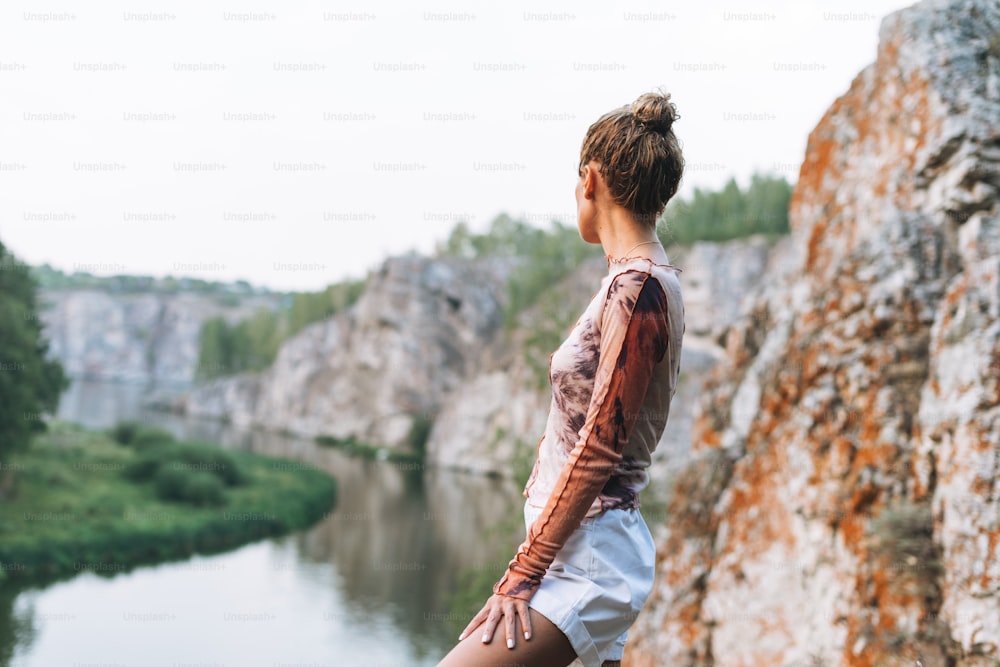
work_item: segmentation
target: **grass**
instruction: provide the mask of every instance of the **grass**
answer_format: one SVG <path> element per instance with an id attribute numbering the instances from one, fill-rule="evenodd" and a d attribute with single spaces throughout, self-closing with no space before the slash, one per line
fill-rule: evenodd
<path id="1" fill-rule="evenodd" d="M 88 570 L 100 573 L 122 572 L 140 564 L 188 557 L 193 554 L 223 551 L 268 536 L 278 535 L 309 526 L 330 510 L 335 500 L 335 481 L 326 473 L 304 463 L 227 450 L 205 442 L 176 443 L 168 433 L 138 427 L 126 436 L 127 428 L 103 433 L 56 421 L 13 461 L 15 477 L 12 497 L 0 502 L 0 577 L 40 579 L 60 578 Z"/>

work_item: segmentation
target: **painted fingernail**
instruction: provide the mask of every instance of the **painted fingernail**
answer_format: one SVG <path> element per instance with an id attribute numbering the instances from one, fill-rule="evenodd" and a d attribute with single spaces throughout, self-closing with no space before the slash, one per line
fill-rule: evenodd
<path id="1" fill-rule="evenodd" d="M 514 640 L 511 638 L 507 638 L 507 643 L 508 649 L 513 649 L 514 647 Z"/>
<path id="2" fill-rule="evenodd" d="M 482 638 L 482 642 L 484 643 L 488 643 L 489 639 L 489 635 L 488 634 L 484 634 Z"/>
<path id="3" fill-rule="evenodd" d="M 524 634 L 525 639 L 528 640 L 530 639 L 530 633 L 527 631 L 525 631 Z"/>
<path id="4" fill-rule="evenodd" d="M 463 640 L 465 637 L 465 632 L 463 631 L 459 636 L 459 641 Z"/>

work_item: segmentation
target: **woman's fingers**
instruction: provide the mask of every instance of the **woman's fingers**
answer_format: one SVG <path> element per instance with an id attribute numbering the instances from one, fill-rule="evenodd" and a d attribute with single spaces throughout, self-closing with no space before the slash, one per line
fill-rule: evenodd
<path id="1" fill-rule="evenodd" d="M 491 598 L 488 604 L 490 610 L 487 616 L 482 638 L 482 643 L 489 643 L 491 640 L 495 629 L 499 622 L 499 617 L 501 613 L 495 601 Z"/>
<path id="2" fill-rule="evenodd" d="M 504 604 L 504 612 L 506 637 L 506 641 L 508 649 L 513 649 L 515 645 L 515 605 L 508 602 Z"/>
<path id="3" fill-rule="evenodd" d="M 518 615 L 521 620 L 521 624 L 523 631 L 525 640 L 529 640 L 531 638 L 532 632 L 529 609 L 528 603 L 522 600 L 518 600 L 517 604 L 517 611 Z"/>
<path id="4" fill-rule="evenodd" d="M 482 608 L 470 622 L 462 632 L 459 637 L 459 641 L 462 640 L 478 626 L 481 624 L 486 617 L 489 605 L 488 604 Z"/>
<path id="5" fill-rule="evenodd" d="M 476 615 L 459 636 L 459 642 L 483 623 L 483 633 L 481 639 L 482 643 L 490 643 L 502 616 L 504 620 L 506 643 L 511 650 L 516 644 L 516 635 L 515 616 L 520 618 L 525 640 L 531 639 L 531 624 L 528 603 L 523 600 L 493 595 Z"/>

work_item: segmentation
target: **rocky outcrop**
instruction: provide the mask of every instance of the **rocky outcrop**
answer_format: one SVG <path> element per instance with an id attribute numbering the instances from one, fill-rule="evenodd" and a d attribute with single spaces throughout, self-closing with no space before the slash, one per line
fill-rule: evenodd
<path id="1" fill-rule="evenodd" d="M 227 420 L 241 426 L 356 439 L 375 446 L 406 449 L 423 443 L 429 464 L 488 474 L 525 474 L 545 425 L 551 394 L 538 369 L 551 350 L 535 341 L 540 331 L 548 331 L 558 339 L 582 311 L 608 269 L 604 257 L 594 257 L 549 290 L 535 306 L 523 312 L 511 333 L 501 327 L 507 280 L 517 261 L 438 259 L 408 256 L 391 258 L 371 276 L 359 301 L 344 313 L 307 327 L 283 345 L 275 362 L 267 371 L 216 380 L 195 389 L 178 406 L 189 415 Z M 681 362 L 685 380 L 678 392 L 670 423 L 654 459 L 653 478 L 663 481 L 685 463 L 690 445 L 691 409 L 705 374 L 723 354 L 718 338 L 739 311 L 739 304 L 764 277 L 788 270 L 790 246 L 787 238 L 777 241 L 757 237 L 725 243 L 699 243 L 675 250 L 672 261 L 682 267 L 688 328 Z"/>
<path id="2" fill-rule="evenodd" d="M 1000 656 L 1000 495 L 996 487 L 1000 464 L 1000 5 L 993 0 L 933 0 L 892 14 L 882 22 L 876 62 L 861 72 L 811 133 L 791 205 L 795 267 L 785 280 L 770 282 L 725 334 L 726 355 L 706 384 L 693 432 L 694 460 L 676 483 L 658 546 L 657 588 L 632 631 L 628 657 L 633 665 L 703 666 L 874 665 L 994 665 Z"/>
<path id="3" fill-rule="evenodd" d="M 737 316 L 741 305 L 767 275 L 784 274 L 793 263 L 790 256 L 792 248 L 786 237 L 776 242 L 761 236 L 724 243 L 698 242 L 687 248 L 673 248 L 671 262 L 681 267 L 687 329 L 682 350 L 682 382 L 672 405 L 670 421 L 654 455 L 650 493 L 657 496 L 667 480 L 687 462 L 691 439 L 691 413 L 705 375 L 723 354 L 717 338 Z M 553 304 L 543 304 L 524 313 L 512 349 L 459 390 L 448 396 L 431 432 L 427 450 L 429 462 L 472 471 L 507 475 L 514 471 L 523 474 L 534 455 L 546 421 L 551 395 L 548 385 L 536 383 L 527 362 L 528 349 L 523 340 L 535 333 L 552 314 Z M 597 256 L 551 289 L 563 311 L 556 315 L 571 325 L 595 292 L 608 268 L 604 258 Z"/>
<path id="4" fill-rule="evenodd" d="M 439 412 L 446 396 L 490 361 L 502 322 L 505 278 L 512 266 L 506 261 L 434 260 L 416 255 L 390 258 L 371 276 L 359 301 L 342 314 L 307 327 L 283 345 L 274 364 L 264 372 L 214 381 L 192 392 L 183 403 L 187 414 L 227 419 L 239 425 L 289 431 L 308 436 L 321 434 L 344 438 L 351 437 L 373 445 L 402 448 L 420 445 L 420 433 Z"/>
<path id="5" fill-rule="evenodd" d="M 189 386 L 194 382 L 198 363 L 200 333 L 203 322 L 210 317 L 221 316 L 231 323 L 247 318 L 258 308 L 273 310 L 278 306 L 278 295 L 241 296 L 239 305 L 224 305 L 215 297 L 190 293 L 168 294 L 149 293 L 117 294 L 96 290 L 66 290 L 40 290 L 40 313 L 45 335 L 50 342 L 50 355 L 59 360 L 70 377 L 130 382 L 160 386 Z"/>

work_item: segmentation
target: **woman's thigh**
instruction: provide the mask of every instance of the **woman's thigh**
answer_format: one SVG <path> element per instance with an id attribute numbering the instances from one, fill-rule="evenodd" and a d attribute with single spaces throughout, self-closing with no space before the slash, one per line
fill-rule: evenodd
<path id="1" fill-rule="evenodd" d="M 515 634 L 517 638 L 514 649 L 507 648 L 503 621 L 497 628 L 489 644 L 482 644 L 481 634 L 475 630 L 453 648 L 436 667 L 489 667 L 518 665 L 516 667 L 565 667 L 576 659 L 576 655 L 566 636 L 549 620 L 535 609 L 529 608 L 533 638 L 525 641 L 519 619 L 515 617 Z"/>

